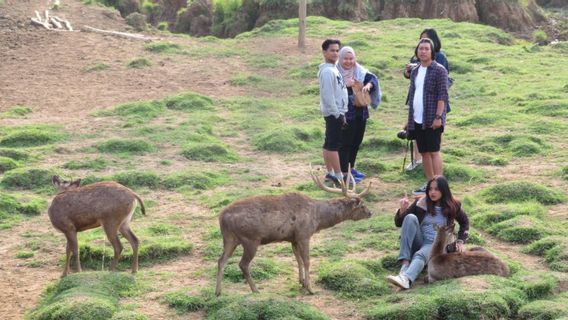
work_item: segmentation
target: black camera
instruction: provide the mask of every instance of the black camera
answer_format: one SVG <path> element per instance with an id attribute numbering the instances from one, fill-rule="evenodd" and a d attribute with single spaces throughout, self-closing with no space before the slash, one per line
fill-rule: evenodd
<path id="1" fill-rule="evenodd" d="M 400 130 L 397 134 L 397 137 L 400 139 L 410 139 L 409 134 L 408 136 L 408 131 L 403 129 L 404 130 Z"/>

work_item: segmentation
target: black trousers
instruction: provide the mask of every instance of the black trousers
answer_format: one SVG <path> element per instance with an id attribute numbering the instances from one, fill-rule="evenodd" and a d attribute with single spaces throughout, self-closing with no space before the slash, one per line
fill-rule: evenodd
<path id="1" fill-rule="evenodd" d="M 339 149 L 340 164 L 342 172 L 347 172 L 349 164 L 354 168 L 357 155 L 358 151 L 363 139 L 367 122 L 362 115 L 357 115 L 355 118 L 348 122 L 348 126 L 342 130 L 341 139 L 341 145 Z"/>

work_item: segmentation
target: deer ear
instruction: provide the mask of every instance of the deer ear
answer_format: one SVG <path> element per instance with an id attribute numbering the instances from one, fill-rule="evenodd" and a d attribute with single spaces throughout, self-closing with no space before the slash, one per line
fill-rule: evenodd
<path id="1" fill-rule="evenodd" d="M 71 182 L 70 186 L 77 187 L 77 188 L 81 186 L 80 185 L 81 179 L 78 179 L 76 180 L 72 182 Z"/>
<path id="2" fill-rule="evenodd" d="M 60 178 L 60 177 L 56 175 L 52 177 L 52 183 L 55 187 L 59 187 L 60 183 L 61 183 Z"/>

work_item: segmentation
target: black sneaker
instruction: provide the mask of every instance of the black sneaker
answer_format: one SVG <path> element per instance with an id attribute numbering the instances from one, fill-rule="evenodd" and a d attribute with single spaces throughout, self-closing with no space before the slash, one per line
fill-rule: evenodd
<path id="1" fill-rule="evenodd" d="M 328 173 L 327 173 L 325 177 L 326 182 L 327 181 L 331 181 L 335 186 L 339 186 L 341 185 L 340 181 L 335 175 Z"/>
<path id="2" fill-rule="evenodd" d="M 424 185 L 414 191 L 413 192 L 414 195 L 421 195 L 426 193 L 427 189 L 427 184 L 424 184 Z"/>

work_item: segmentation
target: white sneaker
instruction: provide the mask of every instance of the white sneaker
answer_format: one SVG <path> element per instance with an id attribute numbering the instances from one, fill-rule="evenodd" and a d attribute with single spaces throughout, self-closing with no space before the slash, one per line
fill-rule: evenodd
<path id="1" fill-rule="evenodd" d="M 396 276 L 389 275 L 387 278 L 388 281 L 393 284 L 404 289 L 409 289 L 410 287 L 410 283 L 409 278 L 404 275 L 400 274 Z"/>
<path id="2" fill-rule="evenodd" d="M 406 166 L 405 170 L 407 171 L 411 171 L 415 169 L 422 164 L 422 160 L 417 160 L 419 161 L 413 161 Z"/>

